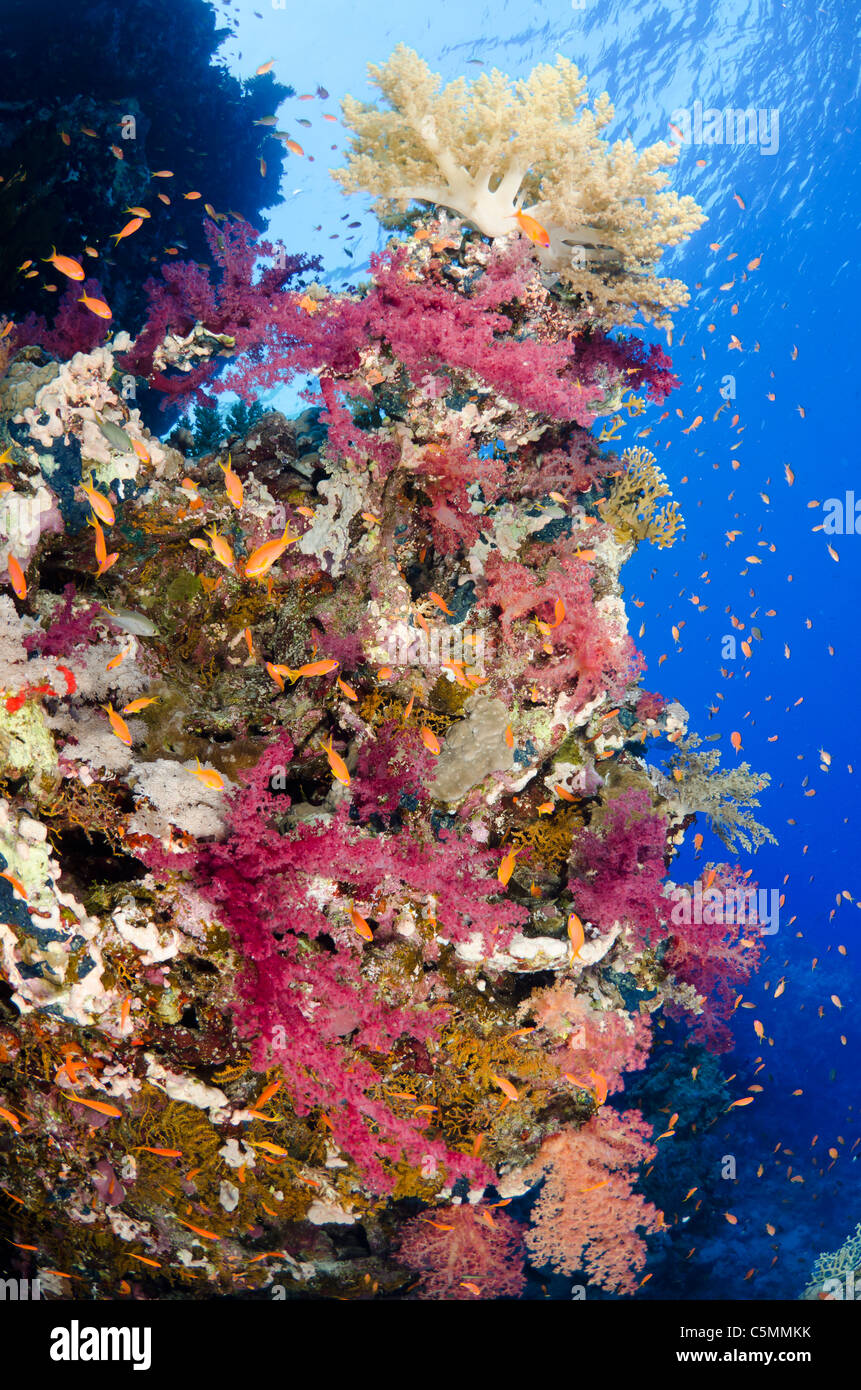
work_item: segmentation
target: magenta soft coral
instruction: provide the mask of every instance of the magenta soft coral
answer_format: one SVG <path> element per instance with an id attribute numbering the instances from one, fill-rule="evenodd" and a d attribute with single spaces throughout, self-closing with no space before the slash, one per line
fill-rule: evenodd
<path id="1" fill-rule="evenodd" d="M 500 898 L 495 855 L 453 835 L 426 844 L 405 832 L 391 836 L 368 834 L 350 822 L 344 806 L 326 823 L 301 823 L 283 834 L 271 822 L 291 804 L 284 789 L 293 749 L 286 733 L 268 751 L 230 807 L 230 838 L 178 857 L 153 848 L 146 856 L 150 869 L 162 872 L 191 867 L 197 888 L 217 906 L 244 963 L 238 980 L 237 1029 L 251 1044 L 253 1066 L 261 1070 L 281 1064 L 297 1115 L 319 1108 L 327 1114 L 335 1142 L 355 1160 L 369 1186 L 382 1193 L 392 1186 L 391 1168 L 402 1158 L 419 1167 L 428 1154 L 454 1176 L 486 1181 L 489 1172 L 481 1163 L 428 1139 L 416 1117 L 401 1118 L 386 1100 L 367 1052 L 389 1053 L 402 1036 L 423 1044 L 434 1041 L 446 1010 L 429 1011 L 416 984 L 402 1006 L 383 997 L 363 969 L 367 950 L 386 951 L 401 907 L 425 902 L 450 940 L 481 932 L 487 946 L 505 943 L 526 910 Z M 377 939 L 373 947 L 362 941 L 349 919 L 352 905 L 373 921 Z"/>
<path id="2" fill-rule="evenodd" d="M 666 839 L 666 821 L 654 812 L 648 793 L 643 789 L 628 789 L 609 802 L 601 833 L 586 828 L 575 837 L 571 855 L 573 874 L 569 884 L 576 910 L 582 918 L 607 933 L 617 920 L 629 928 L 637 946 L 648 946 L 665 930 L 662 926 L 668 914 L 668 904 L 662 892 L 665 869 Z"/>
<path id="3" fill-rule="evenodd" d="M 43 316 L 30 313 L 14 328 L 12 341 L 14 350 L 30 345 L 40 346 L 63 362 L 79 352 L 88 353 L 105 341 L 109 331 L 108 325 L 79 301 L 83 294 L 96 298 L 103 298 L 104 293 L 98 280 L 89 278 L 67 288 L 60 297 L 55 318 L 50 326 Z"/>
<path id="4" fill-rule="evenodd" d="M 596 608 L 591 584 L 592 570 L 587 560 L 566 553 L 558 544 L 542 579 L 536 572 L 515 561 L 505 559 L 496 551 L 489 557 L 485 572 L 488 589 L 479 606 L 495 606 L 501 610 L 501 629 L 505 646 L 525 656 L 522 680 L 553 691 L 569 688 L 574 683 L 577 700 L 582 707 L 602 691 L 613 701 L 619 698 L 642 664 L 631 639 Z M 533 624 L 523 624 L 522 620 L 532 616 L 555 626 L 551 632 L 553 652 L 541 655 L 545 639 L 538 636 Z M 562 601 L 565 615 L 557 622 L 556 601 Z"/>
<path id="5" fill-rule="evenodd" d="M 516 1298 L 525 1287 L 523 1235 L 523 1226 L 505 1213 L 484 1206 L 479 1209 L 468 1204 L 438 1207 L 406 1222 L 402 1229 L 398 1251 L 399 1260 L 422 1276 L 417 1297 L 426 1300 L 475 1301 L 478 1296 L 483 1299 Z"/>
<path id="6" fill-rule="evenodd" d="M 535 1265 L 547 1264 L 568 1277 L 584 1274 L 590 1282 L 617 1294 L 633 1294 L 648 1253 L 645 1241 L 637 1232 L 657 1232 L 664 1222 L 660 1212 L 633 1189 L 635 1169 L 656 1155 L 649 1126 L 637 1110 L 619 1113 L 605 1107 L 579 1130 L 567 1129 L 546 1139 L 526 1175 L 536 1181 L 543 1177 L 543 1185 L 533 1210 L 525 1244 Z"/>
<path id="7" fill-rule="evenodd" d="M 735 910 L 739 894 L 753 894 L 756 888 L 743 875 L 739 866 L 719 865 L 710 879 L 708 889 L 701 883 L 702 911 L 681 913 L 678 906 L 672 907 L 670 944 L 662 962 L 677 979 L 692 986 L 703 999 L 702 1012 L 694 1016 L 693 1036 L 714 1053 L 724 1053 L 732 1048 L 734 1040 L 729 1024 L 740 989 L 758 967 L 763 944 L 755 921 Z M 666 1011 L 670 1017 L 690 1020 L 692 1012 L 677 1004 L 668 1003 Z M 679 916 L 693 917 L 701 915 L 702 920 L 676 921 Z M 732 902 L 733 912 L 725 911 Z M 723 920 L 730 915 L 738 920 Z"/>
<path id="8" fill-rule="evenodd" d="M 305 273 L 318 268 L 319 260 L 301 255 L 288 257 L 267 242 L 258 242 L 258 235 L 248 223 L 227 220 L 220 229 L 209 220 L 204 228 L 219 276 L 214 282 L 210 270 L 192 262 L 162 265 L 160 281 L 152 277 L 144 286 L 148 300 L 147 322 L 122 360 L 123 369 L 148 378 L 153 386 L 176 400 L 211 401 L 200 388 L 211 382 L 221 365 L 216 357 L 188 373 L 172 377 L 154 370 L 154 354 L 168 332 L 184 336 L 200 321 L 211 334 L 226 334 L 235 340 L 235 353 L 251 352 L 248 371 L 271 327 L 273 305 L 280 296 L 283 308 L 289 302 L 291 320 L 283 325 L 285 360 L 289 359 L 288 344 L 301 342 L 302 316 L 294 297 L 284 294 L 285 288 Z M 277 261 L 264 267 L 254 280 L 258 256 Z"/>

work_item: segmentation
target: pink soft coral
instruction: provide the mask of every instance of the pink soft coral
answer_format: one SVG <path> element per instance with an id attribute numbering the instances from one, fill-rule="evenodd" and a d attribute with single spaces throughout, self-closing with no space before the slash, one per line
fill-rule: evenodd
<path id="1" fill-rule="evenodd" d="M 654 813 L 648 792 L 642 789 L 629 789 L 609 802 L 601 834 L 590 829 L 584 830 L 575 838 L 571 859 L 574 875 L 569 883 L 577 913 L 604 932 L 609 931 L 617 920 L 630 929 L 637 945 L 648 946 L 662 930 L 667 914 L 667 904 L 662 892 L 665 869 L 666 821 Z"/>
<path id="2" fill-rule="evenodd" d="M 592 1088 L 591 1072 L 604 1076 L 610 1094 L 624 1090 L 622 1072 L 645 1068 L 652 1039 L 649 1020 L 636 1013 L 630 1014 L 610 1009 L 600 1010 L 593 1007 L 588 1000 L 576 994 L 575 986 L 568 981 L 534 993 L 528 1001 L 528 1010 L 540 1029 L 554 1041 L 563 1044 L 553 1055 L 562 1072 L 571 1074 L 587 1088 Z"/>
<path id="3" fill-rule="evenodd" d="M 478 1297 L 489 1299 L 519 1296 L 524 1286 L 522 1225 L 506 1214 L 485 1206 L 480 1209 L 466 1204 L 460 1206 L 438 1207 L 408 1221 L 403 1228 L 399 1249 L 400 1261 L 421 1274 L 420 1298 L 430 1300 L 472 1301 Z M 480 1292 L 468 1286 L 473 1283 Z"/>
<path id="4" fill-rule="evenodd" d="M 571 1276 L 584 1273 L 589 1281 L 615 1293 L 633 1293 L 647 1256 L 647 1247 L 637 1230 L 647 1233 L 659 1230 L 664 1220 L 656 1208 L 632 1188 L 634 1169 L 657 1153 L 650 1141 L 650 1127 L 637 1110 L 620 1114 L 604 1108 L 579 1130 L 568 1129 L 546 1139 L 526 1175 L 545 1179 L 532 1213 L 526 1244 L 534 1264 L 549 1264 L 560 1273 Z"/>
<path id="5" fill-rule="evenodd" d="M 558 544 L 542 578 L 526 566 L 493 553 L 486 564 L 487 594 L 480 604 L 500 608 L 502 637 L 506 646 L 535 659 L 523 671 L 522 681 L 553 691 L 567 689 L 574 682 L 577 702 L 581 707 L 603 691 L 612 700 L 619 699 L 642 663 L 630 638 L 596 608 L 592 587 L 592 569 L 587 560 L 567 553 Z M 552 627 L 549 653 L 542 654 L 547 639 L 531 624 L 522 621 L 533 616 Z M 564 610 L 560 619 L 557 601 L 562 603 Z"/>

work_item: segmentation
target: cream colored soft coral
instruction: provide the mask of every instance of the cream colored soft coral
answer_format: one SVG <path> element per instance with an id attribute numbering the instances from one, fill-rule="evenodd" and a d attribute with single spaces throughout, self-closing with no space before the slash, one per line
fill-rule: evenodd
<path id="1" fill-rule="evenodd" d="M 363 104 L 347 96 L 343 104 L 345 122 L 355 131 L 347 167 L 333 173 L 347 193 L 364 189 L 392 202 L 425 201 L 451 209 L 493 239 L 515 232 L 514 212 L 523 211 L 540 223 L 550 236 L 550 247 L 534 247 L 542 266 L 587 300 L 595 320 L 605 325 L 633 323 L 637 312 L 661 326 L 670 326 L 669 310 L 688 301 L 683 282 L 656 277 L 655 266 L 664 248 L 684 241 L 706 219 L 693 198 L 665 191 L 669 176 L 661 170 L 676 161 L 676 147 L 660 141 L 638 154 L 630 141 L 608 142 L 599 134 L 614 116 L 607 94 L 600 95 L 589 110 L 585 81 L 571 62 L 559 56 L 555 65 L 540 64 L 527 79 L 513 83 L 496 69 L 470 83 L 461 78 L 446 86 L 413 51 L 400 44 L 386 64 L 368 70 L 392 109 Z"/>

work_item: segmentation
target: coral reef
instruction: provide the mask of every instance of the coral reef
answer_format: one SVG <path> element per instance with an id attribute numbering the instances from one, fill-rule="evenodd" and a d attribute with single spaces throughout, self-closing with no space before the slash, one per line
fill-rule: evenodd
<path id="1" fill-rule="evenodd" d="M 346 108 L 360 135 L 348 185 L 432 204 L 402 219 L 362 287 L 337 294 L 307 282 L 315 267 L 299 256 L 257 271 L 259 243 L 243 220 L 208 221 L 214 271 L 183 261 L 149 284 L 147 321 L 64 357 L 56 340 L 14 346 L 0 392 L 10 526 L 0 556 L 10 591 L 0 598 L 0 1141 L 3 1221 L 17 1270 L 37 1268 L 49 1297 L 266 1297 L 277 1283 L 295 1297 L 517 1298 L 547 1267 L 615 1296 L 634 1292 L 663 1220 L 634 1187 L 658 1116 L 608 1103 L 648 1068 L 653 1026 L 697 1027 L 715 1049 L 725 1045 L 730 987 L 756 966 L 756 944 L 721 926 L 681 927 L 672 918 L 667 869 L 700 810 L 744 846 L 763 837 L 749 819 L 750 770 L 723 774 L 685 742 L 686 712 L 639 686 L 643 663 L 628 633 L 619 572 L 638 540 L 672 543 L 680 525 L 665 481 L 642 451 L 604 452 L 590 429 L 596 419 L 672 389 L 670 360 L 635 340 L 601 336 L 636 306 L 658 320 L 682 292 L 646 269 L 700 220 L 692 202 L 658 190 L 667 146 L 640 155 L 598 141 L 609 107 L 584 115 L 582 81 L 564 61 L 512 90 L 498 74 L 439 94 L 418 61 L 401 50 L 380 75 L 397 114 Z M 198 436 L 155 437 L 121 390 L 125 372 L 176 404 L 238 385 L 245 397 L 312 371 L 320 384 L 301 417 L 234 413 L 229 443 L 205 415 Z M 555 289 L 539 247 L 516 239 L 503 211 L 518 197 L 553 226 L 554 245 L 588 226 L 623 258 L 618 272 L 600 257 Z M 412 121 L 485 187 L 480 207 L 427 180 Z M 668 738 L 678 749 L 678 778 L 648 763 L 648 740 Z M 718 887 L 741 883 L 741 870 L 714 865 Z"/>

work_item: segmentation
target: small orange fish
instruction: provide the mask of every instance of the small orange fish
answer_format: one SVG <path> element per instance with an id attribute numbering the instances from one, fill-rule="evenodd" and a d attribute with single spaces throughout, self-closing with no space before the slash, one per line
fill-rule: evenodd
<path id="1" fill-rule="evenodd" d="M 127 746 L 132 746 L 132 738 L 127 725 L 121 717 L 113 708 L 112 703 L 101 706 L 107 713 L 113 731 L 116 737 Z"/>
<path id="2" fill-rule="evenodd" d="M 150 704 L 155 702 L 158 697 L 140 697 L 133 700 L 123 708 L 122 713 L 129 714 L 135 714 L 140 712 Z"/>
<path id="3" fill-rule="evenodd" d="M 505 741 L 509 748 L 514 748 L 514 734 L 510 722 L 506 727 L 504 735 Z"/>
<path id="4" fill-rule="evenodd" d="M 266 1086 L 255 1102 L 255 1108 L 260 1109 L 277 1093 L 283 1082 L 279 1079 Z"/>
<path id="5" fill-rule="evenodd" d="M 118 245 L 119 241 L 131 235 L 139 229 L 143 222 L 143 218 L 136 216 L 126 223 L 119 233 L 112 234 L 115 240 L 115 245 Z"/>
<path id="6" fill-rule="evenodd" d="M 24 600 L 27 594 L 27 586 L 25 574 L 17 558 L 10 552 L 7 559 L 7 566 L 10 582 L 14 592 L 19 599 Z"/>
<path id="7" fill-rule="evenodd" d="M 522 851 L 519 849 L 509 849 L 498 866 L 498 880 L 503 887 L 507 885 L 511 878 L 514 870 L 516 856 Z"/>
<path id="8" fill-rule="evenodd" d="M 289 150 L 299 156 L 304 156 L 304 150 L 297 142 L 291 139 L 288 139 L 283 142 Z"/>
<path id="9" fill-rule="evenodd" d="M 70 257 L 57 254 L 56 248 L 52 248 L 51 256 L 42 259 L 52 264 L 59 271 L 68 278 L 75 281 L 83 281 L 86 277 L 85 271 L 79 262 Z"/>
<path id="10" fill-rule="evenodd" d="M 346 698 L 354 701 L 358 701 L 358 696 L 355 690 L 339 677 L 336 679 L 336 683 Z"/>
<path id="11" fill-rule="evenodd" d="M 355 908 L 351 908 L 350 913 L 350 919 L 353 926 L 359 935 L 368 941 L 373 941 L 374 939 L 372 930 L 366 920 Z"/>
<path id="12" fill-rule="evenodd" d="M 237 509 L 241 509 L 243 504 L 243 486 L 241 480 L 232 468 L 232 457 L 229 453 L 227 465 L 219 463 L 225 477 L 225 486 L 229 499 Z"/>
<path id="13" fill-rule="evenodd" d="M 145 208 L 140 206 L 129 206 L 124 210 L 143 219 L 149 219 L 151 216 L 150 212 Z"/>
<path id="14" fill-rule="evenodd" d="M 96 516 L 107 525 L 112 525 L 115 521 L 115 515 L 113 507 L 109 499 L 99 492 L 90 484 L 86 484 L 82 482 L 80 486 L 87 497 Z"/>
<path id="15" fill-rule="evenodd" d="M 12 1112 L 3 1107 L 0 1107 L 0 1117 L 4 1118 L 17 1132 L 21 1132 L 21 1124 Z"/>
<path id="16" fill-rule="evenodd" d="M 490 1074 L 490 1078 L 499 1088 L 509 1100 L 516 1101 L 519 1099 L 519 1093 L 512 1083 L 505 1078 L 495 1074 Z"/>
<path id="17" fill-rule="evenodd" d="M 480 1296 L 481 1292 L 481 1288 L 474 1281 L 461 1281 L 461 1286 L 466 1288 L 477 1296 Z"/>
<path id="18" fill-rule="evenodd" d="M 245 563 L 244 570 L 246 577 L 250 579 L 261 578 L 280 557 L 289 545 L 299 538 L 289 536 L 287 525 L 284 531 L 280 538 L 268 541 L 256 549 Z"/>
<path id="19" fill-rule="evenodd" d="M 157 1268 L 161 1268 L 161 1264 L 157 1261 L 138 1255 L 133 1252 L 129 1252 L 129 1256 L 149 1266 Z"/>
<path id="20" fill-rule="evenodd" d="M 545 248 L 550 246 L 550 237 L 546 229 L 536 219 L 525 213 L 519 211 L 511 215 L 520 228 L 535 244 Z"/>
<path id="21" fill-rule="evenodd" d="M 85 294 L 77 299 L 89 310 L 97 316 L 103 319 L 110 320 L 113 316 L 112 311 L 106 302 L 98 298 L 91 296 Z"/>
<path id="22" fill-rule="evenodd" d="M 733 1225 L 738 1224 L 738 1218 L 734 1214 L 730 1213 L 724 1213 L 725 1218 L 727 1222 Z"/>
<path id="23" fill-rule="evenodd" d="M 95 574 L 96 577 L 101 577 L 119 558 L 119 552 L 115 552 L 105 556 L 104 560 L 100 562 Z"/>
<path id="24" fill-rule="evenodd" d="M 736 731 L 731 732 L 730 740 L 732 745 L 736 752 L 739 752 L 742 746 L 742 738 L 740 732 Z"/>
<path id="25" fill-rule="evenodd" d="M 288 1156 L 288 1150 L 268 1141 L 259 1141 L 254 1141 L 254 1146 L 274 1155 L 278 1157 L 284 1157 Z"/>
<path id="26" fill-rule="evenodd" d="M 567 929 L 570 945 L 570 955 L 571 959 L 576 958 L 585 942 L 585 934 L 582 922 L 576 913 L 572 912 L 568 919 Z"/>
<path id="27" fill-rule="evenodd" d="M 175 1149 L 144 1146 L 137 1146 L 137 1150 L 151 1153 L 158 1156 L 167 1157 L 178 1157 L 182 1156 L 182 1151 Z"/>
<path id="28" fill-rule="evenodd" d="M 94 528 L 95 534 L 95 555 L 97 563 L 100 566 L 104 563 L 107 557 L 107 551 L 104 533 L 100 524 L 94 513 L 87 521 Z"/>
<path id="29" fill-rule="evenodd" d="M 330 735 L 328 746 L 321 740 L 321 746 L 327 757 L 330 767 L 335 778 L 346 785 L 350 784 L 350 774 L 344 761 L 338 753 L 334 751 L 332 736 Z"/>
<path id="30" fill-rule="evenodd" d="M 168 178 L 173 177 L 173 171 L 163 170 L 152 172 L 151 177 L 154 178 Z"/>
<path id="31" fill-rule="evenodd" d="M 184 199 L 192 201 L 195 200 L 199 200 L 202 196 L 199 191 L 190 191 L 183 195 Z"/>
<path id="32" fill-rule="evenodd" d="M 214 558 L 227 569 L 233 569 L 235 565 L 235 558 L 231 547 L 227 540 L 217 532 L 215 524 L 204 533 L 210 537 Z"/>
<path id="33" fill-rule="evenodd" d="M 740 1107 L 746 1106 L 752 1103 L 754 1097 L 746 1097 L 733 1100 L 727 1108 Z"/>
<path id="34" fill-rule="evenodd" d="M 218 1241 L 222 1238 L 214 1233 L 198 1227 L 176 1217 L 180 1224 L 184 1226 L 196 1234 L 204 1238 Z"/>
<path id="35" fill-rule="evenodd" d="M 104 1102 L 90 1100 L 75 1096 L 73 1099 L 73 1103 L 92 1109 L 98 1113 L 110 1117 L 117 1118 L 122 1116 L 122 1111 L 116 1107 Z"/>
<path id="36" fill-rule="evenodd" d="M 220 790 L 224 790 L 224 782 L 222 776 L 214 769 L 203 769 L 198 758 L 197 760 L 197 769 L 189 769 L 193 775 L 199 779 L 204 785 L 211 789 Z"/>
<path id="37" fill-rule="evenodd" d="M 438 756 L 441 751 L 441 746 L 436 736 L 426 724 L 420 731 L 422 740 L 425 746 L 434 756 Z"/>
<path id="38" fill-rule="evenodd" d="M 444 613 L 449 616 L 453 616 L 453 612 L 448 606 L 443 598 L 439 594 L 431 590 L 428 596 L 435 605 Z"/>
<path id="39" fill-rule="evenodd" d="M 296 670 L 284 669 L 293 684 L 299 677 L 314 677 L 328 674 L 339 666 L 339 661 L 332 659 L 325 659 L 305 664 Z"/>
<path id="40" fill-rule="evenodd" d="M 256 76 L 260 76 L 270 72 L 274 65 L 275 60 L 269 60 L 269 61 L 261 65 L 256 69 L 255 74 Z"/>
<path id="41" fill-rule="evenodd" d="M 265 667 L 270 676 L 282 692 L 285 688 L 284 681 L 279 667 L 270 662 L 266 662 Z"/>

